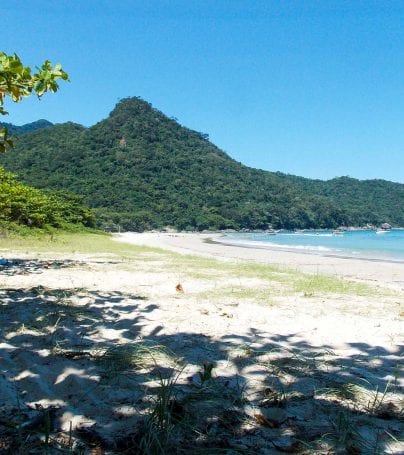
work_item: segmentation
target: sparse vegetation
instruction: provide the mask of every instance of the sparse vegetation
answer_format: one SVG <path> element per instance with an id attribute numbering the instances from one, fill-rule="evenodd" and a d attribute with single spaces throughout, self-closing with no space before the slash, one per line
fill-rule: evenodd
<path id="1" fill-rule="evenodd" d="M 131 343 L 116 345 L 109 347 L 103 352 L 96 357 L 96 361 L 101 367 L 107 377 L 115 376 L 126 372 L 144 370 L 162 364 L 173 367 L 177 365 L 178 361 L 175 357 L 174 353 L 169 351 L 165 346 L 152 343 L 145 342 Z"/>
<path id="2" fill-rule="evenodd" d="M 271 326 L 269 334 L 258 320 L 249 332 L 223 331 L 225 335 L 208 333 L 209 317 L 237 326 L 238 308 L 245 305 L 258 314 L 268 303 L 259 297 L 270 295 L 269 316 L 278 308 L 301 313 L 309 303 L 320 315 L 322 298 L 341 303 L 363 299 L 367 307 L 380 305 L 380 294 L 372 295 L 372 287 L 320 275 L 306 275 L 294 270 L 263 265 L 227 262 L 189 256 L 116 242 L 108 234 L 64 234 L 13 238 L 12 250 L 19 251 L 20 258 L 14 258 L 0 271 L 2 278 L 0 293 L 0 338 L 6 347 L 0 349 L 6 370 L 12 371 L 16 380 L 6 381 L 5 396 L 11 397 L 7 406 L 0 406 L 0 443 L 11 453 L 136 453 L 140 455 L 177 454 L 264 454 L 264 448 L 305 455 L 341 452 L 369 454 L 397 453 L 401 412 L 397 367 L 387 351 L 372 355 L 368 345 L 356 346 L 357 354 L 340 354 L 325 345 L 313 346 L 292 334 L 277 335 Z M 153 281 L 145 287 L 138 272 L 151 265 Z M 44 270 L 58 277 L 56 289 L 46 284 Z M 15 288 L 10 284 L 20 275 L 28 280 L 25 288 Z M 113 273 L 116 280 L 113 290 L 103 285 L 106 275 Z M 0 249 L 10 256 L 10 238 L 0 240 Z M 87 409 L 86 421 L 74 419 L 81 409 Z M 192 291 L 196 283 L 204 285 L 206 293 Z M 118 289 L 120 276 L 125 273 L 125 289 Z M 36 384 L 40 376 L 47 386 L 42 391 Z M 183 293 L 176 292 L 176 283 L 183 285 Z M 32 277 L 42 285 L 29 286 Z M 315 297 L 305 298 L 303 292 L 311 292 Z M 64 420 L 64 427 L 52 424 Z M 193 322 L 197 323 L 192 330 L 187 329 Z M 91 280 L 84 281 L 87 273 L 91 275 Z"/>

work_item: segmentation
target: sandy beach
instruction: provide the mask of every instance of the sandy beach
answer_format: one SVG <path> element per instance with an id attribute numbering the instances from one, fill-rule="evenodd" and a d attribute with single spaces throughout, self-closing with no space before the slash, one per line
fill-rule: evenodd
<path id="1" fill-rule="evenodd" d="M 304 272 L 317 274 L 322 273 L 391 288 L 404 292 L 404 264 L 400 263 L 333 257 L 322 255 L 288 252 L 284 251 L 242 247 L 229 244 L 227 240 L 220 233 L 216 234 L 180 233 L 176 234 L 162 233 L 123 233 L 117 239 L 131 243 L 169 249 L 181 253 L 205 255 L 221 259 L 252 261 L 267 264 L 283 266 Z"/>
<path id="2" fill-rule="evenodd" d="M 404 292 L 404 265 L 245 248 L 219 244 L 217 234 L 124 233 L 95 253 L 82 252 L 77 246 L 63 251 L 26 251 L 3 248 L 2 255 L 8 262 L 1 267 L 0 354 L 0 453 L 12 453 L 17 444 L 16 434 L 23 434 L 28 453 L 41 453 L 46 435 L 43 419 L 51 421 L 51 447 L 81 449 L 86 453 L 246 453 L 251 454 L 308 453 L 400 453 L 403 447 L 398 438 L 402 429 L 402 384 L 401 374 Z M 162 402 L 162 391 L 170 396 Z"/>

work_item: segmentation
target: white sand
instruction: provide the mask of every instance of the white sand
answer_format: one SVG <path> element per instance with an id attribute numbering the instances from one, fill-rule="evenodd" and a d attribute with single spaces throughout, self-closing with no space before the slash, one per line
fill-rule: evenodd
<path id="1" fill-rule="evenodd" d="M 391 288 L 404 292 L 404 263 L 398 263 L 335 257 L 313 254 L 300 253 L 244 247 L 232 245 L 218 244 L 223 241 L 221 234 L 180 233 L 176 234 L 160 233 L 123 233 L 117 239 L 129 243 L 163 248 L 182 253 L 199 254 L 216 258 L 242 260 L 285 266 L 309 273 L 323 273 Z M 209 243 L 211 239 L 214 243 Z"/>
<path id="2" fill-rule="evenodd" d="M 195 381 L 204 361 L 214 361 L 214 377 L 230 379 L 229 385 L 241 383 L 249 400 L 242 411 L 253 418 L 263 398 L 263 391 L 266 387 L 311 394 L 328 384 L 347 382 L 363 384 L 370 395 L 390 381 L 394 384 L 388 399 L 395 402 L 400 391 L 398 369 L 402 353 L 404 265 L 252 249 L 205 242 L 212 234 L 191 234 L 125 233 L 118 240 L 139 245 L 158 247 L 182 253 L 210 256 L 229 262 L 257 261 L 312 273 L 326 273 L 370 284 L 376 288 L 394 290 L 394 294 L 382 296 L 318 295 L 310 297 L 294 293 L 278 294 L 266 304 L 251 298 L 225 293 L 233 288 L 250 289 L 261 286 L 260 280 L 216 274 L 210 278 L 193 276 L 180 261 L 174 270 L 165 262 L 147 262 L 146 257 L 128 261 L 100 255 L 72 255 L 70 259 L 81 260 L 66 267 L 43 267 L 43 262 L 32 268 L 1 275 L 0 344 L 0 419 L 15 411 L 17 400 L 32 407 L 59 405 L 56 427 L 66 431 L 81 424 L 95 424 L 105 443 L 113 446 L 119 436 L 132 431 L 147 406 L 148 387 L 146 377 L 141 371 L 134 375 L 116 373 L 113 379 L 104 378 L 102 367 L 91 357 L 66 358 L 62 353 L 83 350 L 95 356 L 109 347 L 147 340 L 165 345 L 183 358 L 185 366 L 179 382 Z M 299 427 L 309 420 L 311 427 L 321 426 L 325 417 L 323 400 L 321 405 L 288 407 L 290 421 Z M 242 438 L 241 443 L 257 453 L 268 454 L 268 434 L 262 428 L 254 437 Z M 299 360 L 299 371 L 276 371 L 268 366 L 280 355 L 287 358 L 292 351 Z M 377 427 L 396 435 L 399 429 L 397 420 L 378 420 Z M 364 438 L 371 439 L 372 425 L 363 424 Z M 398 444 L 385 445 L 386 453 L 399 453 Z M 248 359 L 249 350 L 257 352 L 257 362 Z M 28 259 L 11 251 L 4 257 Z M 175 288 L 180 281 L 185 292 L 179 294 Z M 322 362 L 311 361 L 320 353 Z M 44 255 L 49 260 L 61 255 Z M 24 417 L 29 420 L 29 412 L 25 411 Z"/>

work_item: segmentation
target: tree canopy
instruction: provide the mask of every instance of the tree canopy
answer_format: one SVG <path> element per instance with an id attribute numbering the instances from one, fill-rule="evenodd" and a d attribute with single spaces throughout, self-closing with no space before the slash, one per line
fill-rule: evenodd
<path id="1" fill-rule="evenodd" d="M 63 192 L 50 192 L 46 193 L 18 182 L 13 174 L 6 171 L 0 166 L 0 232 L 6 227 L 13 227 L 13 224 L 19 225 L 23 225 L 36 228 L 53 227 L 60 228 L 67 228 L 72 225 L 78 225 L 90 227 L 94 226 L 94 215 L 92 211 L 82 205 L 82 198 Z"/>
<path id="2" fill-rule="evenodd" d="M 4 52 L 0 52 L 0 114 L 5 115 L 9 113 L 3 107 L 6 97 L 10 97 L 12 101 L 19 102 L 25 97 L 35 94 L 40 97 L 45 93 L 49 91 L 56 92 L 59 87 L 57 79 L 68 80 L 68 75 L 62 68 L 60 64 L 53 65 L 48 59 L 33 74 L 30 67 L 24 65 L 16 54 L 12 55 L 8 55 Z M 4 152 L 9 147 L 13 145 L 12 141 L 8 138 L 8 131 L 6 127 L 0 128 L 0 152 Z"/>

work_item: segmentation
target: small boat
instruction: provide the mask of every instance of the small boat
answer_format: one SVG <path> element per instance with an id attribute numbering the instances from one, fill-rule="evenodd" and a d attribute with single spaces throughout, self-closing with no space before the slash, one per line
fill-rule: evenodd
<path id="1" fill-rule="evenodd" d="M 376 234 L 385 234 L 389 232 L 389 230 L 385 229 L 378 229 L 374 232 L 376 232 Z"/>
<path id="2" fill-rule="evenodd" d="M 340 230 L 335 230 L 331 233 L 334 235 L 343 235 L 344 233 L 344 231 Z"/>
<path id="3" fill-rule="evenodd" d="M 383 223 L 380 227 L 380 229 L 385 230 L 391 230 L 392 228 L 392 226 L 388 223 Z"/>

